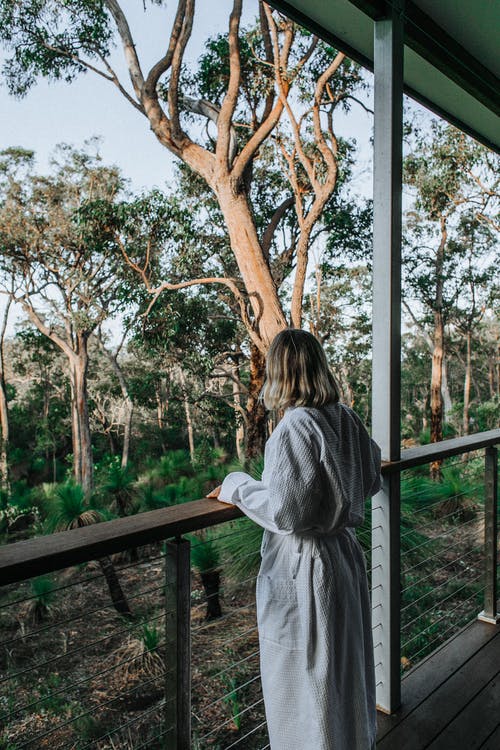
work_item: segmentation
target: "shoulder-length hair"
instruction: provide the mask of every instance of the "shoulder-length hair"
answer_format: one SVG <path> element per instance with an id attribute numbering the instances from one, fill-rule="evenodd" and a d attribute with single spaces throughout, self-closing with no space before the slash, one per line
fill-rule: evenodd
<path id="1" fill-rule="evenodd" d="M 339 399 L 339 392 L 334 377 L 329 368 L 324 350 L 317 338 L 304 330 L 289 328 L 280 332 L 271 343 L 266 360 L 266 379 L 261 396 L 267 409 L 283 409 L 293 406 L 299 406 L 319 408 L 329 403 L 336 403 Z"/>

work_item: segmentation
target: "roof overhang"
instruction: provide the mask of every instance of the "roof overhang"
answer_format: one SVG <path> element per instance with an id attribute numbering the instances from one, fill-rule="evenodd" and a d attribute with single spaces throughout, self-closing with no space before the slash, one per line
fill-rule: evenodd
<path id="1" fill-rule="evenodd" d="M 493 0 L 406 0 L 404 12 L 405 25 L 404 84 L 406 93 L 494 150 L 500 151 L 500 61 L 498 53 L 498 30 L 500 26 L 500 2 Z M 368 68 L 373 69 L 373 21 L 386 17 L 388 4 L 382 0 L 271 0 L 272 4 L 283 12 Z"/>

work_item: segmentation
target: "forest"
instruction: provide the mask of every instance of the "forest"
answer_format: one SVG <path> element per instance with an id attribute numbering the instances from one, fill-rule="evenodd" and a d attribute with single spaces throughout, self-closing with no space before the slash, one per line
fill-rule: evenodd
<path id="1" fill-rule="evenodd" d="M 323 343 L 343 398 L 369 426 L 371 402 L 371 270 L 372 202 L 357 186 L 358 143 L 335 130 L 339 113 L 353 119 L 370 112 L 371 77 L 359 65 L 260 1 L 251 22 L 242 24 L 242 2 L 234 1 L 221 34 L 205 39 L 195 64 L 185 55 L 197 10 L 190 0 L 178 1 L 165 54 L 149 67 L 121 7 L 113 0 L 61 4 L 48 0 L 40 4 L 0 2 L 0 41 L 6 53 L 2 77 L 11 95 L 23 97 L 42 79 L 71 83 L 84 74 L 107 79 L 110 99 L 120 97 L 143 118 L 150 133 L 173 157 L 173 179 L 163 188 L 135 191 L 124 169 L 103 159 L 100 138 L 56 145 L 44 170 L 30 144 L 13 143 L 0 152 L 0 536 L 4 544 L 200 499 L 236 466 L 260 473 L 264 444 L 278 416 L 266 412 L 260 399 L 266 352 L 274 335 L 287 325 L 309 329 Z M 500 423 L 499 161 L 495 155 L 463 133 L 407 102 L 404 141 L 402 432 L 404 448 L 491 429 Z M 130 699 L 132 710 L 156 704 L 163 667 L 156 600 L 130 601 L 138 563 L 151 559 L 143 575 L 155 580 L 157 550 L 132 550 L 129 559 L 102 558 L 97 563 L 107 590 L 78 596 L 86 608 L 93 597 L 113 605 L 97 628 L 119 627 L 130 636 L 112 641 L 114 664 L 133 661 L 114 682 L 147 678 L 150 689 Z M 450 557 L 437 535 L 462 522 L 474 524 L 482 502 L 477 489 L 481 463 L 472 455 L 469 461 L 438 465 L 402 478 L 403 546 L 410 570 L 422 563 L 418 550 L 427 543 L 445 566 Z M 1 657 L 23 700 L 0 699 L 14 715 L 0 747 L 17 748 L 29 710 L 46 718 L 28 731 L 46 730 L 51 716 L 74 717 L 74 736 L 61 731 L 60 748 L 70 739 L 85 748 L 111 730 L 109 713 L 78 712 L 88 695 L 62 699 L 70 691 L 61 672 L 41 669 L 36 695 L 18 670 L 24 659 L 14 646 Z M 254 576 L 260 532 L 242 521 L 228 541 L 215 531 L 193 537 L 192 570 L 197 571 L 198 623 L 215 621 L 232 606 L 246 613 L 248 589 L 218 597 L 221 574 L 228 584 Z M 14 642 L 17 630 L 42 629 L 68 607 L 58 576 L 43 576 L 26 584 L 20 609 L 14 591 L 8 591 L 0 626 Z M 432 594 L 431 563 L 423 561 L 424 582 L 408 572 L 406 668 L 434 642 L 441 625 L 430 617 L 423 631 L 411 625 Z M 242 695 L 235 686 L 249 677 L 242 666 L 218 678 L 227 697 L 218 708 L 231 720 L 222 732 L 198 747 L 219 747 L 241 729 Z M 441 579 L 448 596 L 477 595 L 477 586 L 463 583 L 459 567 Z M 460 534 L 474 569 L 479 559 L 473 525 Z M 219 666 L 237 658 L 230 648 L 221 651 Z M 369 507 L 361 537 L 368 550 Z M 117 67 L 115 45 L 123 50 L 124 69 Z M 91 745 L 99 748 L 136 747 L 132 743 Z"/>

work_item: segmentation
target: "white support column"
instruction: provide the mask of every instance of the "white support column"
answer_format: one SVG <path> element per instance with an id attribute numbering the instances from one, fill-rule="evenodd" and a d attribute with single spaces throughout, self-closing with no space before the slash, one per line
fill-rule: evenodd
<path id="1" fill-rule="evenodd" d="M 374 23 L 375 126 L 374 141 L 374 246 L 373 269 L 373 356 L 372 413 L 373 437 L 381 447 L 383 460 L 397 460 L 400 456 L 401 244 L 403 33 L 402 1 L 394 0 L 389 17 Z M 385 476 L 382 489 L 372 500 L 372 614 L 378 709 L 390 713 L 400 706 L 400 489 L 399 474 Z"/>

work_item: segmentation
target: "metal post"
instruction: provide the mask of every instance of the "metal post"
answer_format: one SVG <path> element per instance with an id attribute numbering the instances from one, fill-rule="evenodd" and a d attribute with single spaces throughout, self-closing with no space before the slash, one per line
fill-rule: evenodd
<path id="1" fill-rule="evenodd" d="M 492 624 L 500 624 L 500 614 L 497 610 L 498 593 L 497 582 L 497 548 L 498 526 L 497 514 L 498 510 L 498 451 L 496 447 L 486 447 L 485 452 L 485 583 L 484 610 L 479 614 L 478 619 Z"/>
<path id="2" fill-rule="evenodd" d="M 190 618 L 190 543 L 187 539 L 179 538 L 166 544 L 166 645 L 167 661 L 165 721 L 167 729 L 172 728 L 166 735 L 165 750 L 190 750 L 191 746 L 191 641 Z"/>
<path id="3" fill-rule="evenodd" d="M 374 240 L 373 275 L 373 354 L 372 421 L 374 438 L 381 447 L 383 460 L 397 460 L 400 456 L 401 304 L 401 225 L 402 157 L 403 69 L 403 3 L 396 0 L 392 5 L 389 17 L 374 23 L 375 128 L 374 133 Z M 400 655 L 400 477 L 396 474 L 385 478 L 382 489 L 373 499 L 372 514 L 372 551 L 373 629 L 378 709 L 390 713 L 399 707 L 401 698 Z"/>

